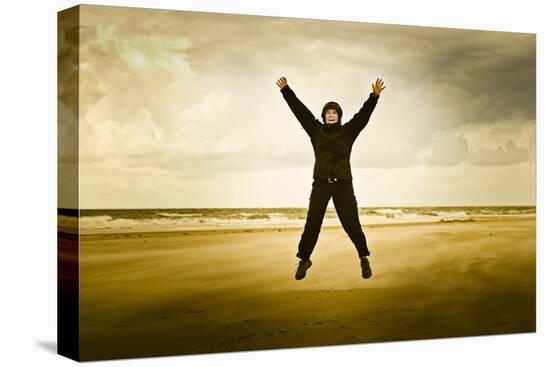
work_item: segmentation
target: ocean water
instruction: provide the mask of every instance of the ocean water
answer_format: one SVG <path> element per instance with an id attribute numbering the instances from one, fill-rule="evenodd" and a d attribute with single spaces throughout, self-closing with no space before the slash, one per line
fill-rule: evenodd
<path id="1" fill-rule="evenodd" d="M 308 208 L 185 208 L 183 209 L 88 209 L 80 210 L 80 234 L 155 231 L 197 230 L 210 229 L 239 229 L 281 227 L 304 227 Z M 359 208 L 360 221 L 362 225 L 393 223 L 462 221 L 468 221 L 495 218 L 505 218 L 536 217 L 536 206 L 470 206 L 468 207 L 377 207 Z M 60 209 L 58 213 L 58 228 L 62 230 L 66 229 L 74 231 L 78 223 L 78 212 Z M 335 208 L 327 208 L 322 226 L 341 226 Z"/>

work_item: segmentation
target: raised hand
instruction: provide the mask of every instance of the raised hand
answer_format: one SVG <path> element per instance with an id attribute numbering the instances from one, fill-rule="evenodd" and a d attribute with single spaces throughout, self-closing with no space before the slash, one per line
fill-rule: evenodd
<path id="1" fill-rule="evenodd" d="M 379 96 L 383 89 L 384 91 L 385 87 L 384 85 L 383 87 L 384 82 L 379 78 L 377 78 L 376 83 L 377 84 L 372 84 L 373 92 L 376 96 Z"/>
<path id="2" fill-rule="evenodd" d="M 287 81 L 286 77 L 282 76 L 284 77 L 279 78 L 279 81 L 278 79 L 277 84 L 279 87 L 281 89 L 287 85 L 288 84 Z"/>

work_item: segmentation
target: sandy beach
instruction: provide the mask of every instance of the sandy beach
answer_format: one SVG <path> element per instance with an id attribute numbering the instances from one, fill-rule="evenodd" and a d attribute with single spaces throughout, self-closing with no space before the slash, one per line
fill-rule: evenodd
<path id="1" fill-rule="evenodd" d="M 82 235 L 80 246 L 80 313 L 81 359 L 90 360 L 269 349 L 526 332 L 535 332 L 535 218 L 458 222 L 364 226 L 371 252 L 372 279 L 363 279 L 354 246 L 341 227 L 323 227 L 312 258 L 313 264 L 304 280 L 295 281 L 294 270 L 298 260 L 295 255 L 302 228 L 296 228 Z"/>

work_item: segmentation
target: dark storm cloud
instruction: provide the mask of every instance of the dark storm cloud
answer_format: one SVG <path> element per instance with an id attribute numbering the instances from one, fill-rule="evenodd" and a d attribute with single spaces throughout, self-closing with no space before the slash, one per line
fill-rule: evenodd
<path id="1" fill-rule="evenodd" d="M 283 64 L 290 62 L 302 66 L 322 64 L 328 72 L 335 66 L 380 69 L 393 72 L 399 76 L 401 86 L 405 88 L 443 89 L 448 93 L 433 102 L 450 105 L 459 116 L 456 123 L 490 123 L 509 118 L 535 119 L 535 38 L 533 34 L 374 24 L 351 22 L 208 13 L 110 7 L 89 8 L 98 24 L 114 24 L 118 26 L 120 39 L 139 34 L 160 34 L 173 37 L 189 37 L 193 43 L 192 48 L 180 50 L 196 72 L 214 72 L 221 59 L 230 70 L 252 72 L 264 63 Z M 117 11 L 124 11 L 124 17 L 118 17 Z M 447 92 L 448 85 L 453 87 L 454 93 Z"/>
<path id="2" fill-rule="evenodd" d="M 456 123 L 493 123 L 503 119 L 516 118 L 535 119 L 536 63 L 536 39 L 534 34 L 388 25 L 347 22 L 310 21 L 302 20 L 296 27 L 300 28 L 299 36 L 305 44 L 317 44 L 319 49 L 323 51 L 323 60 L 329 65 L 334 63 L 347 64 L 385 70 L 399 76 L 401 87 L 431 90 L 446 89 L 450 86 L 458 92 L 440 96 L 436 102 L 452 106 L 459 117 Z"/>
<path id="3" fill-rule="evenodd" d="M 273 95 L 268 93 L 275 87 L 272 70 L 294 71 L 298 94 L 317 116 L 324 101 L 319 98 L 345 98 L 344 119 L 349 118 L 361 105 L 377 73 L 384 72 L 388 77 L 389 88 L 364 135 L 369 134 L 355 149 L 357 167 L 404 167 L 418 164 L 417 154 L 432 144 L 437 130 L 469 125 L 480 126 L 512 119 L 518 125 L 535 118 L 535 35 L 529 34 L 343 22 L 320 20 L 115 7 L 84 6 L 87 26 L 82 29 L 83 48 L 90 63 L 83 72 L 81 87 L 87 97 L 81 107 L 83 113 L 103 100 L 103 116 L 121 124 L 133 123 L 136 119 L 135 106 L 146 108 L 152 121 L 168 140 L 183 124 L 201 124 L 201 128 L 190 131 L 199 140 L 207 127 L 213 126 L 220 137 L 227 136 L 234 126 L 222 122 L 225 116 L 239 116 L 250 140 L 259 138 L 264 127 L 256 121 L 272 122 L 262 115 L 267 105 L 273 112 Z M 212 169 L 228 170 L 274 168 L 298 162 L 306 166 L 311 164 L 306 155 L 312 151 L 295 149 L 287 158 L 258 154 L 256 144 L 241 153 L 202 154 L 195 159 L 203 165 L 212 159 Z M 162 64 L 163 57 L 176 55 L 182 59 L 198 77 L 192 85 L 178 79 L 173 68 L 158 68 L 149 74 L 129 68 L 123 54 L 125 41 L 142 40 L 152 36 L 165 48 L 159 51 L 153 44 L 131 44 Z M 221 98 L 215 88 L 223 88 L 230 92 L 227 107 L 208 115 L 192 106 L 205 103 L 205 95 L 211 94 L 214 100 Z M 463 155 L 461 150 L 446 152 L 442 145 L 429 162 L 449 165 Z M 289 130 L 295 122 L 288 114 L 273 115 L 268 117 L 280 124 L 281 117 Z M 161 158 L 158 166 L 178 168 L 178 162 L 163 162 Z M 186 105 L 193 111 L 182 116 L 175 114 Z M 133 164 L 148 164 L 145 157 L 131 159 Z M 510 160 L 500 151 L 495 151 L 492 162 L 501 155 L 504 161 Z M 188 45 L 179 43 L 179 39 L 190 40 Z M 160 148 L 166 146 L 166 141 L 159 141 Z M 311 90 L 321 91 L 313 97 Z"/>

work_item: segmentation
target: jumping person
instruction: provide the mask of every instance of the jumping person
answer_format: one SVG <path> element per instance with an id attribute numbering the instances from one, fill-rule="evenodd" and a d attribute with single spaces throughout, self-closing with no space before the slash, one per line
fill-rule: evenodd
<path id="1" fill-rule="evenodd" d="M 289 86 L 285 77 L 281 77 L 277 82 L 280 91 L 296 118 L 309 136 L 314 149 L 315 161 L 313 173 L 313 179 L 306 222 L 298 247 L 298 251 L 296 255 L 300 260 L 295 273 L 295 280 L 302 280 L 306 275 L 307 270 L 312 264 L 310 257 L 316 244 L 329 200 L 332 198 L 339 219 L 345 231 L 354 244 L 360 259 L 362 277 L 366 279 L 370 278 L 372 274 L 368 258 L 370 252 L 359 220 L 357 203 L 353 187 L 350 160 L 350 156 L 353 144 L 359 134 L 366 125 L 376 105 L 381 92 L 385 89 L 383 81 L 378 78 L 372 86 L 372 91 L 358 112 L 346 124 L 342 124 L 342 110 L 338 103 L 331 101 L 325 104 L 321 114 L 323 122 L 322 124 L 297 97 Z"/>

